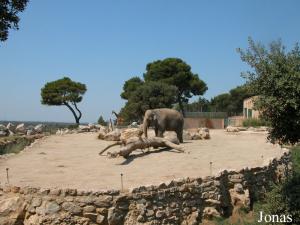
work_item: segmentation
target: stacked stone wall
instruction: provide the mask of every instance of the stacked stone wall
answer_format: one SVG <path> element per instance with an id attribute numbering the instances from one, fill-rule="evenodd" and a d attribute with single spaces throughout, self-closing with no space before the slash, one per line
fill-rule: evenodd
<path id="1" fill-rule="evenodd" d="M 0 224 L 23 224 L 27 225 L 46 224 L 86 224 L 132 225 L 139 224 L 174 224 L 189 225 L 198 224 L 202 219 L 223 216 L 230 216 L 234 207 L 242 207 L 250 209 L 255 200 L 263 198 L 271 183 L 277 183 L 282 181 L 290 169 L 290 153 L 286 152 L 281 158 L 272 160 L 268 166 L 252 168 L 246 168 L 239 171 L 222 171 L 217 176 L 201 178 L 185 178 L 162 183 L 156 186 L 143 186 L 135 188 L 125 193 L 117 190 L 112 190 L 95 192 L 72 189 L 43 189 L 28 187 L 22 188 L 10 186 L 3 186 L 0 190 Z"/>

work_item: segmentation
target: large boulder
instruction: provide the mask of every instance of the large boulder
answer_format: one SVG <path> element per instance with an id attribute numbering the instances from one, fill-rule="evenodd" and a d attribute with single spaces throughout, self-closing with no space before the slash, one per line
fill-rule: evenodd
<path id="1" fill-rule="evenodd" d="M 64 132 L 60 129 L 59 128 L 56 132 L 56 135 L 62 135 L 63 133 Z"/>
<path id="2" fill-rule="evenodd" d="M 43 124 L 39 124 L 34 127 L 34 131 L 37 133 L 42 133 L 43 131 L 44 125 Z"/>
<path id="3" fill-rule="evenodd" d="M 123 224 L 123 221 L 124 215 L 122 211 L 114 207 L 111 207 L 110 209 L 109 207 L 107 219 L 109 225 L 118 225 Z"/>
<path id="4" fill-rule="evenodd" d="M 3 225 L 12 225 L 23 224 L 22 221 L 24 220 L 25 214 L 25 210 L 26 204 L 23 198 L 19 196 L 14 196 L 12 197 L 7 198 L 3 199 L 0 199 L 0 224 Z"/>
<path id="5" fill-rule="evenodd" d="M 102 130 L 100 130 L 98 134 L 98 139 L 103 140 L 105 139 L 106 133 Z"/>
<path id="6" fill-rule="evenodd" d="M 6 126 L 7 129 L 13 132 L 15 132 L 16 126 L 13 124 L 9 122 Z"/>
<path id="7" fill-rule="evenodd" d="M 190 131 L 184 130 L 183 133 L 183 139 L 186 140 L 195 140 L 210 139 L 210 136 L 209 129 L 205 127 L 201 128 L 199 128 L 195 131 Z"/>
<path id="8" fill-rule="evenodd" d="M 192 138 L 192 140 L 201 140 L 202 138 L 202 136 L 197 132 L 195 132 L 191 134 Z"/>
<path id="9" fill-rule="evenodd" d="M 23 123 L 18 125 L 17 126 L 15 130 L 17 134 L 18 133 L 25 134 L 26 132 L 25 124 Z"/>
<path id="10" fill-rule="evenodd" d="M 97 130 L 102 131 L 105 133 L 109 132 L 108 131 L 108 127 L 100 125 L 101 124 L 96 124 L 95 126 Z"/>
<path id="11" fill-rule="evenodd" d="M 36 134 L 34 133 L 36 132 L 32 129 L 30 129 L 26 131 L 26 135 L 28 136 Z"/>
<path id="12" fill-rule="evenodd" d="M 78 130 L 79 128 L 79 132 L 89 132 L 90 131 L 90 127 L 86 125 L 79 125 Z"/>
<path id="13" fill-rule="evenodd" d="M 238 127 L 228 126 L 226 128 L 226 132 L 239 132 L 239 128 Z"/>
<path id="14" fill-rule="evenodd" d="M 192 136 L 190 132 L 185 130 L 183 130 L 183 140 L 192 140 Z"/>
<path id="15" fill-rule="evenodd" d="M 88 126 L 90 129 L 96 129 L 96 125 L 92 123 L 89 123 Z"/>
<path id="16" fill-rule="evenodd" d="M 26 130 L 26 135 L 32 135 L 36 134 L 36 132 L 34 128 L 35 127 L 31 125 L 27 127 Z"/>
<path id="17" fill-rule="evenodd" d="M 200 134 L 202 140 L 203 139 L 210 139 L 210 133 L 208 128 L 204 127 L 205 128 L 198 128 L 197 132 Z"/>
<path id="18" fill-rule="evenodd" d="M 0 125 L 0 137 L 4 137 L 9 135 L 10 134 L 9 129 L 5 128 L 7 127 L 1 124 Z"/>
<path id="19" fill-rule="evenodd" d="M 120 139 L 121 133 L 119 129 L 116 129 L 110 132 L 105 135 L 104 140 L 111 141 L 119 141 Z"/>

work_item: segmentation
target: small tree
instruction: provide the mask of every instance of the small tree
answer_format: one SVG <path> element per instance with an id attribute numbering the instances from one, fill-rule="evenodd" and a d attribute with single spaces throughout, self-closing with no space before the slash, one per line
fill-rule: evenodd
<path id="1" fill-rule="evenodd" d="M 72 81 L 69 77 L 65 77 L 64 78 L 51 82 L 46 83 L 44 87 L 41 90 L 41 96 L 42 98 L 41 103 L 46 105 L 55 106 L 59 106 L 63 105 L 67 107 L 72 113 L 75 119 L 77 125 L 78 124 L 79 124 L 82 114 L 80 110 L 78 108 L 77 103 L 81 102 L 82 98 L 82 97 L 86 91 L 86 85 L 81 83 Z"/>
<path id="2" fill-rule="evenodd" d="M 101 115 L 98 120 L 98 124 L 104 126 L 108 125 L 107 124 L 107 123 Z"/>
<path id="3" fill-rule="evenodd" d="M 0 41 L 6 41 L 8 37 L 9 29 L 18 29 L 19 18 L 17 14 L 20 12 L 22 12 L 25 8 L 28 2 L 28 0 L 1 0 L 0 3 Z"/>
<path id="4" fill-rule="evenodd" d="M 242 61 L 246 62 L 253 70 L 242 74 L 242 76 L 246 78 L 254 92 L 258 93 L 259 97 L 255 104 L 256 108 L 261 111 L 262 118 L 269 122 L 271 126 L 271 130 L 268 138 L 273 142 L 277 140 L 281 143 L 289 143 L 293 144 L 299 142 L 300 138 L 300 65 L 300 50 L 297 44 L 291 51 L 287 52 L 281 41 L 271 42 L 269 49 L 258 43 L 256 43 L 249 37 L 249 48 L 245 51 L 237 49 L 241 56 Z"/>

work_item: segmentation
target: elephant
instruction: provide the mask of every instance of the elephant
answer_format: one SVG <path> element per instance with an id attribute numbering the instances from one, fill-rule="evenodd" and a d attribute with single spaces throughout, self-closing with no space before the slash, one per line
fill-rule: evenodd
<path id="1" fill-rule="evenodd" d="M 151 109 L 146 111 L 144 116 L 143 125 L 143 131 L 146 138 L 147 136 L 147 130 L 149 126 L 154 126 L 155 134 L 155 135 L 159 137 L 163 137 L 163 133 L 166 131 L 175 131 L 180 142 L 181 143 L 183 143 L 183 128 L 184 120 L 182 114 L 176 110 L 172 109 L 164 108 L 160 108 L 158 109 Z"/>

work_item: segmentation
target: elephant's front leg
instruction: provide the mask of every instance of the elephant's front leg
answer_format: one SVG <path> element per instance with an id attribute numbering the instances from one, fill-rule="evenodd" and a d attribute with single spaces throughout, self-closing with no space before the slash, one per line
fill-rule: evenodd
<path id="1" fill-rule="evenodd" d="M 163 137 L 163 135 L 164 131 L 160 130 L 158 130 L 158 132 L 157 136 L 159 137 Z"/>

